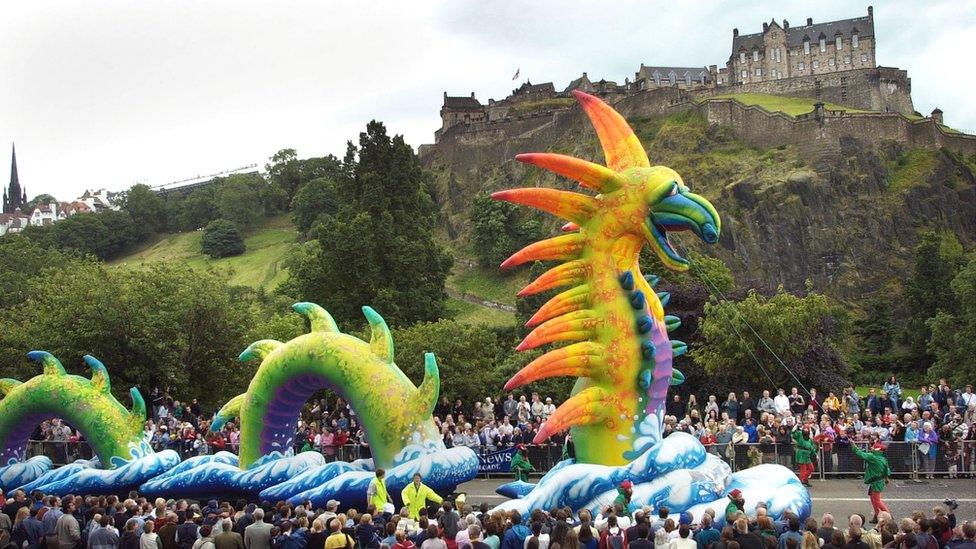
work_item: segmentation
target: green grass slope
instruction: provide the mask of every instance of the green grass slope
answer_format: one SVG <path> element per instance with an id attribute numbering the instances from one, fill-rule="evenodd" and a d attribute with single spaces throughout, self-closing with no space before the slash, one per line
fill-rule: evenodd
<path id="1" fill-rule="evenodd" d="M 264 219 L 245 234 L 246 252 L 240 256 L 218 259 L 212 259 L 201 252 L 201 242 L 203 231 L 163 235 L 127 255 L 112 261 L 111 265 L 127 268 L 141 268 L 149 263 L 178 261 L 195 268 L 206 269 L 220 269 L 229 271 L 232 284 L 272 290 L 287 277 L 282 262 L 297 243 L 298 235 L 287 214 Z"/>

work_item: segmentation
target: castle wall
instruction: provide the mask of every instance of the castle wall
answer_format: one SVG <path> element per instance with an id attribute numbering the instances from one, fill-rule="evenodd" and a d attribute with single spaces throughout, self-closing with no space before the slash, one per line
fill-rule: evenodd
<path id="1" fill-rule="evenodd" d="M 813 113 L 792 118 L 782 113 L 772 113 L 756 106 L 747 106 L 732 99 L 717 99 L 703 103 L 698 107 L 709 123 L 731 127 L 739 139 L 751 145 L 762 148 L 770 148 L 786 144 L 793 145 L 812 154 L 821 154 L 837 149 L 842 138 L 853 137 L 864 143 L 876 144 L 885 141 L 899 142 L 913 148 L 934 149 L 945 147 L 955 152 L 966 155 L 976 154 L 976 136 L 952 133 L 942 128 L 931 118 L 912 120 L 895 113 L 853 113 L 825 111 L 821 117 Z"/>
<path id="2" fill-rule="evenodd" d="M 827 74 L 800 76 L 784 79 L 733 85 L 695 91 L 698 96 L 710 96 L 741 93 L 758 93 L 813 98 L 848 106 L 856 109 L 882 112 L 893 112 L 909 115 L 914 113 L 911 97 L 911 83 L 906 71 L 894 68 L 879 67 L 875 68 L 834 72 Z"/>

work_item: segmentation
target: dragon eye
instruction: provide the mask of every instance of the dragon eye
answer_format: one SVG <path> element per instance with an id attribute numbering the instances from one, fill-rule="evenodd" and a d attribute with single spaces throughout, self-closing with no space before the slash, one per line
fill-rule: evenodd
<path id="1" fill-rule="evenodd" d="M 676 182 L 672 182 L 672 187 L 670 191 L 668 196 L 674 196 L 679 193 L 678 192 L 678 186 Z"/>

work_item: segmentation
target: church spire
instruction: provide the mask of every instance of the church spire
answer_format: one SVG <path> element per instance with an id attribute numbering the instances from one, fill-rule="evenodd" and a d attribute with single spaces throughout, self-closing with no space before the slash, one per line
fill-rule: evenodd
<path id="1" fill-rule="evenodd" d="M 12 153 L 10 179 L 9 185 L 7 190 L 6 213 L 12 213 L 17 209 L 22 207 L 24 202 L 23 197 L 23 193 L 19 181 L 16 159 L 15 145 L 12 142 Z"/>

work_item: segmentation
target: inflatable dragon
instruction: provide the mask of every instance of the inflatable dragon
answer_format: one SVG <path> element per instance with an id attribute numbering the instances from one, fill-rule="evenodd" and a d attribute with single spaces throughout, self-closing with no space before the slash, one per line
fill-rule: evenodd
<path id="1" fill-rule="evenodd" d="M 113 468 L 145 454 L 143 426 L 146 419 L 146 405 L 138 389 L 131 387 L 132 411 L 128 410 L 112 396 L 109 375 L 104 365 L 94 357 L 85 355 L 84 361 L 92 370 L 92 379 L 68 374 L 59 360 L 46 351 L 32 351 L 27 357 L 42 364 L 45 372 L 23 383 L 13 379 L 0 379 L 0 392 L 5 396 L 0 402 L 0 461 L 4 466 L 24 458 L 29 435 L 42 422 L 59 416 L 84 434 L 89 445 L 105 467 Z"/>
<path id="2" fill-rule="evenodd" d="M 498 506 L 523 512 L 566 506 L 600 512 L 613 503 L 623 480 L 633 484 L 631 505 L 665 506 L 675 512 L 688 511 L 698 518 L 710 507 L 722 509 L 730 489 L 744 492 L 749 510 L 762 500 L 773 517 L 789 510 L 804 518 L 811 510 L 810 496 L 790 470 L 777 465 L 763 465 L 733 474 L 728 464 L 712 454 L 694 437 L 680 431 L 662 437 L 666 397 L 670 385 L 680 383 L 684 377 L 671 366 L 673 358 L 685 352 L 686 344 L 667 337 L 680 323 L 678 318 L 663 314 L 669 295 L 652 291 L 658 277 L 642 275 L 638 262 L 640 250 L 647 244 L 668 270 L 685 271 L 690 263 L 673 248 L 668 233 L 688 230 L 710 245 L 719 241 L 720 218 L 710 202 L 690 192 L 678 173 L 668 167 L 651 166 L 642 146 L 623 118 L 598 98 L 577 91 L 573 93 L 594 126 L 606 157 L 606 166 L 559 154 L 521 154 L 515 158 L 575 180 L 594 195 L 547 188 L 526 188 L 496 192 L 493 198 L 534 207 L 566 220 L 565 234 L 527 246 L 502 263 L 503 269 L 539 259 L 562 262 L 526 286 L 519 295 L 530 295 L 555 288 L 570 287 L 547 301 L 527 323 L 533 330 L 520 342 L 519 351 L 559 342 L 569 345 L 549 351 L 523 368 L 505 384 L 507 390 L 541 379 L 558 376 L 578 376 L 572 395 L 543 423 L 535 440 L 536 444 L 568 428 L 575 445 L 575 459 L 562 460 L 534 485 L 518 481 L 498 488 L 499 493 L 516 498 Z"/>
<path id="3" fill-rule="evenodd" d="M 353 336 L 341 333 L 331 315 L 324 308 L 312 303 L 297 303 L 293 308 L 307 317 L 311 325 L 311 332 L 284 343 L 273 340 L 260 340 L 250 345 L 240 356 L 241 360 L 260 359 L 261 364 L 251 381 L 246 392 L 230 400 L 217 414 L 211 428 L 216 431 L 230 418 L 239 416 L 241 427 L 240 468 L 246 469 L 259 458 L 274 452 L 284 453 L 293 447 L 296 425 L 302 407 L 311 395 L 323 389 L 332 389 L 351 405 L 365 429 L 376 467 L 392 467 L 398 460 L 398 454 L 408 445 L 440 440 L 440 434 L 431 417 L 438 397 L 440 385 L 437 363 L 432 353 L 425 354 L 425 376 L 420 386 L 415 386 L 395 364 L 392 335 L 383 318 L 370 307 L 362 307 L 373 334 L 368 343 Z"/>
<path id="4" fill-rule="evenodd" d="M 518 347 L 520 351 L 551 343 L 574 342 L 566 347 L 550 351 L 527 365 L 508 382 L 506 390 L 552 376 L 579 376 L 571 398 L 564 402 L 541 428 L 534 442 L 540 443 L 556 432 L 571 428 L 579 462 L 623 465 L 644 449 L 637 426 L 651 418 L 661 423 L 668 386 L 683 379 L 672 367 L 672 358 L 686 351 L 685 343 L 670 340 L 667 334 L 680 324 L 679 318 L 663 314 L 669 295 L 651 290 L 657 277 L 643 277 L 638 264 L 639 251 L 648 244 L 665 266 L 677 271 L 688 269 L 689 262 L 675 251 L 668 239 L 668 232 L 690 231 L 711 245 L 719 240 L 720 218 L 708 200 L 690 192 L 679 174 L 667 167 L 650 165 L 645 150 L 622 117 L 599 99 L 581 92 L 573 92 L 595 128 L 606 157 L 607 167 L 569 156 L 541 153 L 519 154 L 516 159 L 570 178 L 598 194 L 592 195 L 547 188 L 525 188 L 496 192 L 492 198 L 535 207 L 568 221 L 566 234 L 526 246 L 503 263 L 503 269 L 539 259 L 563 261 L 520 291 L 520 297 L 559 287 L 571 287 L 552 298 L 527 322 L 533 329 Z"/>

